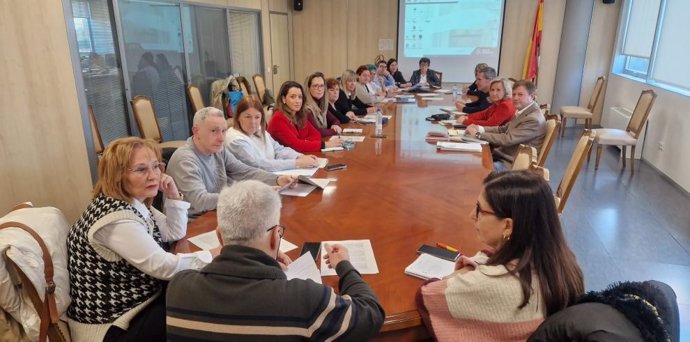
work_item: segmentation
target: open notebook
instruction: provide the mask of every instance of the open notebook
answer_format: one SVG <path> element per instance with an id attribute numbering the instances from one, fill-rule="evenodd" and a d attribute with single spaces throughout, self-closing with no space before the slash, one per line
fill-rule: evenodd
<path id="1" fill-rule="evenodd" d="M 425 253 L 421 253 L 413 263 L 406 267 L 404 273 L 413 276 L 424 279 L 438 278 L 440 279 L 454 272 L 455 266 L 454 262 L 438 258 L 434 256 Z"/>

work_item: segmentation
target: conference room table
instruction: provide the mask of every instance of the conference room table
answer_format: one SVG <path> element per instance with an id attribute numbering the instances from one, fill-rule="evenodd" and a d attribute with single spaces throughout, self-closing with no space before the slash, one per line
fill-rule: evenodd
<path id="1" fill-rule="evenodd" d="M 374 124 L 351 123 L 342 126 L 352 128 L 362 128 L 365 139 L 351 150 L 321 153 L 320 157 L 328 158 L 328 164 L 342 163 L 347 165 L 347 169 L 329 172 L 320 168 L 312 177 L 332 179 L 325 189 L 316 189 L 305 197 L 282 196 L 281 224 L 287 227 L 284 239 L 301 247 L 306 242 L 370 239 L 379 273 L 371 275 L 363 275 L 363 279 L 371 286 L 384 308 L 386 315 L 381 331 L 375 340 L 414 340 L 428 338 L 428 333 L 422 325 L 415 303 L 415 294 L 424 280 L 404 274 L 404 269 L 418 257 L 416 250 L 421 244 L 435 245 L 438 241 L 457 248 L 464 254 L 472 255 L 484 247 L 478 238 L 470 213 L 474 210 L 483 179 L 491 170 L 491 156 L 487 145 L 481 153 L 437 151 L 436 143 L 425 141 L 428 131 L 446 131 L 446 127 L 425 120 L 429 115 L 441 113 L 440 106 L 452 106 L 450 95 L 439 95 L 443 101 L 426 101 L 419 97 L 415 103 L 403 104 L 388 103 L 383 105 L 384 114 L 393 116 L 383 128 L 384 138 L 373 138 Z M 189 224 L 187 238 L 215 229 L 217 225 L 215 211 L 210 211 Z M 185 239 L 177 243 L 175 249 L 179 252 L 199 250 Z M 322 277 L 324 284 L 337 288 L 338 280 L 336 276 Z M 301 248 L 286 253 L 294 260 L 298 257 Z"/>

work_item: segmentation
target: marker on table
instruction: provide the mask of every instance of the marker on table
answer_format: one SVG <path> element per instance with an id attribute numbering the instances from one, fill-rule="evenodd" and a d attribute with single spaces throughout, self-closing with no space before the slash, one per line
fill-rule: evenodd
<path id="1" fill-rule="evenodd" d="M 437 247 L 443 248 L 449 251 L 458 253 L 459 251 L 459 250 L 453 247 L 443 243 L 438 242 L 436 243 Z"/>

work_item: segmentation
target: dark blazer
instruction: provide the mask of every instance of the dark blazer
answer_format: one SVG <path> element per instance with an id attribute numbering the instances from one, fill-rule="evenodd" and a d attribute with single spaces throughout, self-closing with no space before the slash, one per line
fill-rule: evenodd
<path id="1" fill-rule="evenodd" d="M 434 70 L 428 68 L 427 73 L 427 82 L 432 86 L 441 88 L 441 84 L 440 80 L 436 77 L 436 74 Z M 413 86 L 420 82 L 420 70 L 415 70 L 417 71 L 414 71 L 410 80 L 410 84 L 411 82 Z"/>
<path id="2" fill-rule="evenodd" d="M 357 97 L 349 98 L 341 88 L 338 99 L 335 103 L 336 109 L 345 115 L 348 111 L 352 111 L 356 115 L 367 115 L 367 108 L 372 107 L 369 105 L 364 103 Z M 339 121 L 343 122 L 342 120 Z"/>
<path id="3" fill-rule="evenodd" d="M 491 106 L 491 103 L 488 98 L 489 94 L 480 91 L 475 95 L 479 98 L 476 101 L 465 104 L 463 112 L 469 114 L 474 113 L 485 110 Z"/>
<path id="4" fill-rule="evenodd" d="M 328 112 L 337 118 L 341 123 L 345 124 L 350 122 L 350 117 L 349 119 L 346 115 L 347 112 L 342 112 L 340 111 L 329 103 L 328 106 Z"/>
<path id="5" fill-rule="evenodd" d="M 396 85 L 407 83 L 407 82 L 400 71 L 398 70 L 392 75 L 395 81 Z"/>

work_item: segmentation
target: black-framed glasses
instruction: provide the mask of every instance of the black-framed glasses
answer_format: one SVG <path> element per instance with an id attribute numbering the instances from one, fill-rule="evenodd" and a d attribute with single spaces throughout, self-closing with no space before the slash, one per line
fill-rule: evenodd
<path id="1" fill-rule="evenodd" d="M 282 238 L 284 235 L 287 228 L 285 226 L 278 224 L 267 229 L 266 231 L 269 232 L 274 229 L 277 228 L 278 228 L 280 238 Z"/>
<path id="2" fill-rule="evenodd" d="M 496 216 L 496 213 L 492 212 L 493 211 L 484 210 L 481 208 L 479 203 L 478 200 L 476 204 L 475 217 L 478 218 L 479 218 L 479 214 L 490 215 Z"/>
<path id="3" fill-rule="evenodd" d="M 166 164 L 162 162 L 156 161 L 151 164 L 150 166 L 146 164 L 141 164 L 137 165 L 133 168 L 128 168 L 127 170 L 141 176 L 145 176 L 148 175 L 149 171 L 153 171 L 154 175 L 160 173 L 164 171 Z"/>

